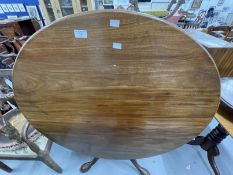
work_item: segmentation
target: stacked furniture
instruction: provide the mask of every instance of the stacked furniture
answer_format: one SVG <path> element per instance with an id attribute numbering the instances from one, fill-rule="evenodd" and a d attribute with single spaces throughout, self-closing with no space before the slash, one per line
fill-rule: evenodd
<path id="1" fill-rule="evenodd" d="M 17 54 L 24 43 L 28 38 L 30 36 L 38 30 L 40 29 L 40 25 L 39 24 L 36 20 L 30 19 L 26 19 L 24 20 L 4 20 L 0 22 L 0 69 L 12 69 L 13 66 L 16 58 Z"/>

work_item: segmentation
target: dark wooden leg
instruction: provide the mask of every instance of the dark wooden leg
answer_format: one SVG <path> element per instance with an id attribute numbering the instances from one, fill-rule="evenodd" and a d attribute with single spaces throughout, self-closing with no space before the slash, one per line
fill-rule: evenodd
<path id="1" fill-rule="evenodd" d="M 99 159 L 100 158 L 96 158 L 96 157 L 94 158 L 90 161 L 85 163 L 80 167 L 80 171 L 83 173 L 87 172 Z M 134 159 L 129 160 L 131 161 L 138 171 L 139 171 L 140 175 L 150 175 L 149 171 L 146 169 L 140 166 L 136 160 Z"/>
<path id="2" fill-rule="evenodd" d="M 90 161 L 85 163 L 80 167 L 80 171 L 83 173 L 87 172 L 99 159 L 100 158 L 95 158 L 97 157 L 94 158 Z"/>
<path id="3" fill-rule="evenodd" d="M 0 160 L 0 169 L 1 169 L 7 172 L 12 172 L 12 169 L 2 162 Z"/>
<path id="4" fill-rule="evenodd" d="M 139 171 L 140 175 L 150 175 L 149 171 L 145 168 L 140 166 L 137 161 L 136 159 L 132 159 L 129 161 L 131 161 L 138 171 Z"/>
<path id="5" fill-rule="evenodd" d="M 200 145 L 204 142 L 205 138 L 206 137 L 201 136 L 197 136 L 196 138 L 188 143 L 190 145 Z"/>
<path id="6" fill-rule="evenodd" d="M 208 160 L 215 174 L 216 175 L 220 175 L 220 173 L 216 164 L 215 160 L 215 156 L 217 156 L 221 153 L 219 153 L 219 149 L 216 147 L 213 148 L 207 151 L 207 154 Z"/>
<path id="7" fill-rule="evenodd" d="M 49 152 L 45 150 L 45 151 L 40 149 L 39 146 L 38 146 L 33 142 L 29 140 L 31 139 L 28 139 L 27 135 L 27 131 L 30 125 L 27 121 L 23 129 L 22 136 L 23 141 L 28 145 L 30 149 L 38 155 L 38 159 L 44 163 L 49 167 L 55 171 L 59 173 L 62 173 L 62 168 L 49 156 Z"/>
<path id="8" fill-rule="evenodd" d="M 221 124 L 220 124 L 215 128 L 208 134 L 205 137 L 201 136 L 196 137 L 195 140 L 190 141 L 188 144 L 193 145 L 199 145 L 203 150 L 207 151 L 207 156 L 210 164 L 215 174 L 216 175 L 220 175 L 220 173 L 217 166 L 214 158 L 220 154 L 217 145 L 221 143 L 222 141 L 223 140 L 229 135 L 225 129 L 223 128 Z"/>

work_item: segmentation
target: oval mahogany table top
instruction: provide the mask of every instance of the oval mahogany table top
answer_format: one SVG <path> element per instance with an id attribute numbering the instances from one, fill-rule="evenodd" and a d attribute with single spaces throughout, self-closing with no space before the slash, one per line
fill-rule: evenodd
<path id="1" fill-rule="evenodd" d="M 84 13 L 63 18 L 38 32 L 28 41 L 19 54 L 13 73 L 14 91 L 19 108 L 31 123 L 35 127 L 55 142 L 63 146 L 78 152 L 102 158 L 119 159 L 130 159 L 147 157 L 166 152 L 188 142 L 204 129 L 215 113 L 219 105 L 220 93 L 220 82 L 218 72 L 212 59 L 203 48 L 177 28 L 157 18 L 137 13 L 110 10 Z"/>

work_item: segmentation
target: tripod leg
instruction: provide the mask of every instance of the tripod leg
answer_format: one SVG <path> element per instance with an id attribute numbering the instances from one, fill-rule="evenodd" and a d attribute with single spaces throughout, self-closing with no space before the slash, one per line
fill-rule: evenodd
<path id="1" fill-rule="evenodd" d="M 213 148 L 207 151 L 207 156 L 210 164 L 213 170 L 215 175 L 220 175 L 220 173 L 217 166 L 214 157 L 219 155 L 219 149 L 216 147 Z"/>
<path id="2" fill-rule="evenodd" d="M 129 161 L 131 161 L 138 171 L 139 171 L 140 175 L 150 175 L 149 171 L 145 168 L 140 166 L 137 161 L 136 159 L 132 159 Z"/>
<path id="3" fill-rule="evenodd" d="M 0 160 L 0 169 L 1 169 L 7 172 L 12 172 L 12 169 L 2 162 Z"/>
<path id="4" fill-rule="evenodd" d="M 80 171 L 83 173 L 87 172 L 99 159 L 100 158 L 95 158 L 97 157 L 94 158 L 90 161 L 85 163 L 80 167 Z"/>
<path id="5" fill-rule="evenodd" d="M 218 124 L 211 132 L 204 137 L 200 136 L 196 137 L 195 140 L 192 141 L 187 144 L 194 145 L 199 145 L 203 150 L 207 151 L 207 156 L 210 164 L 215 174 L 216 175 L 220 175 L 220 173 L 217 167 L 214 157 L 219 155 L 220 154 L 217 145 L 221 143 L 223 139 L 224 139 L 229 135 L 227 131 L 225 130 L 221 124 Z"/>

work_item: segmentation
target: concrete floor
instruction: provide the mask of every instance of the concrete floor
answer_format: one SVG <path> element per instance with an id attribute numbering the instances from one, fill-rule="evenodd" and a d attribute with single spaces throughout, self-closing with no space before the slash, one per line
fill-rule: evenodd
<path id="1" fill-rule="evenodd" d="M 206 156 L 206 153 L 197 146 L 185 145 L 175 150 L 165 154 L 149 158 L 139 159 L 138 161 L 141 165 L 149 170 L 151 175 L 212 175 L 213 173 Z M 54 159 L 63 169 L 63 175 L 79 175 L 83 174 L 79 171 L 80 165 L 91 159 L 91 157 L 83 155 L 78 154 L 62 147 L 54 143 L 50 154 Z M 100 159 L 86 175 L 139 175 L 139 174 L 129 161 L 111 160 Z M 38 161 L 30 161 L 4 160 L 2 161 L 14 169 L 11 175 L 57 175 L 57 173 L 50 169 L 42 163 Z M 221 155 L 216 158 L 217 164 L 222 175 L 233 175 L 233 140 L 229 135 L 219 146 L 220 151 Z M 219 123 L 214 119 L 207 128 L 203 131 L 201 135 L 205 135 L 207 133 Z M 9 174 L 0 170 L 0 175 L 7 175 Z"/>

